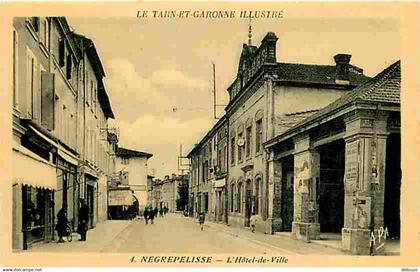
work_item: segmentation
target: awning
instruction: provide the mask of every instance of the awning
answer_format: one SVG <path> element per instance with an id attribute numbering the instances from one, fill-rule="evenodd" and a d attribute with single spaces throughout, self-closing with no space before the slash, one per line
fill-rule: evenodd
<path id="1" fill-rule="evenodd" d="M 56 169 L 54 165 L 49 162 L 28 149 L 22 146 L 18 145 L 13 145 L 13 156 L 12 160 L 13 164 L 13 183 L 24 184 L 31 185 L 35 187 L 41 187 L 51 189 L 57 189 L 57 184 Z"/>
<path id="2" fill-rule="evenodd" d="M 222 179 L 217 180 L 214 182 L 214 186 L 215 188 L 224 187 L 226 183 L 226 179 L 224 178 Z"/>
<path id="3" fill-rule="evenodd" d="M 58 149 L 58 155 L 65 160 L 70 163 L 76 166 L 78 165 L 78 161 L 77 157 L 75 157 L 68 155 L 69 154 L 60 149 Z"/>
<path id="4" fill-rule="evenodd" d="M 113 191 L 109 191 L 108 198 L 108 205 L 111 206 L 129 206 L 133 205 L 134 199 L 134 197 L 131 191 L 129 190 L 111 190 Z"/>
<path id="5" fill-rule="evenodd" d="M 33 126 L 29 125 L 30 128 L 40 137 L 58 149 L 58 155 L 68 162 L 76 166 L 78 165 L 78 157 L 73 155 L 68 151 L 62 145 L 51 139 L 35 128 Z"/>

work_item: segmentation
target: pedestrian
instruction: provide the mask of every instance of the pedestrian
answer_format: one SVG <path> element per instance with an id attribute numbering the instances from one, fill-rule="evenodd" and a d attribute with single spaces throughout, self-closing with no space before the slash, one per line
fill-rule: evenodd
<path id="1" fill-rule="evenodd" d="M 146 226 L 148 223 L 149 218 L 150 214 L 149 207 L 145 207 L 145 209 L 143 214 L 145 221 Z"/>
<path id="2" fill-rule="evenodd" d="M 83 199 L 81 199 L 81 206 L 79 209 L 79 213 L 78 218 L 79 220 L 77 232 L 81 235 L 81 239 L 80 237 L 79 241 L 86 241 L 87 232 L 88 226 L 89 215 L 88 206 L 86 205 L 86 201 Z"/>
<path id="3" fill-rule="evenodd" d="M 63 237 L 68 235 L 67 230 L 68 221 L 67 216 L 67 211 L 66 207 L 62 207 L 57 214 L 57 221 L 56 228 L 58 235 L 59 239 L 58 242 L 60 243 L 64 243 Z"/>
<path id="4" fill-rule="evenodd" d="M 163 213 L 163 208 L 161 207 L 159 211 L 160 217 L 163 217 L 164 213 L 163 215 L 164 211 Z"/>
<path id="5" fill-rule="evenodd" d="M 203 230 L 203 228 L 205 220 L 205 216 L 204 212 L 200 212 L 199 217 L 199 222 L 202 232 Z"/>
<path id="6" fill-rule="evenodd" d="M 149 218 L 151 222 L 151 224 L 154 224 L 154 220 L 156 213 L 154 212 L 158 209 L 151 209 L 149 213 Z"/>
<path id="7" fill-rule="evenodd" d="M 164 210 L 164 214 L 165 216 L 168 212 L 168 209 L 165 205 Z"/>

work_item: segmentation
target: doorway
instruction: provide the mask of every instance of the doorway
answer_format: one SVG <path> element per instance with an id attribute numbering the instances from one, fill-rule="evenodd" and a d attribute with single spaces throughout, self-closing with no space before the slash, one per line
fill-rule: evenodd
<path id="1" fill-rule="evenodd" d="M 250 226 L 250 221 L 252 210 L 252 191 L 251 182 L 249 179 L 246 183 L 245 190 L 245 226 L 248 227 Z"/>
<path id="2" fill-rule="evenodd" d="M 320 158 L 320 179 L 317 183 L 317 197 L 319 208 L 319 216 L 320 230 L 321 232 L 340 233 L 344 225 L 344 179 L 345 157 L 345 143 L 343 139 L 324 145 L 319 148 Z"/>
<path id="3" fill-rule="evenodd" d="M 292 231 L 292 226 L 294 211 L 294 161 L 293 156 L 285 157 L 281 162 L 282 167 L 281 194 L 281 209 L 282 227 L 282 231 Z"/>
<path id="4" fill-rule="evenodd" d="M 387 137 L 386 152 L 385 187 L 384 212 L 384 227 L 388 228 L 389 236 L 390 239 L 400 239 L 400 205 L 401 183 L 401 137 L 399 133 L 392 133 Z"/>

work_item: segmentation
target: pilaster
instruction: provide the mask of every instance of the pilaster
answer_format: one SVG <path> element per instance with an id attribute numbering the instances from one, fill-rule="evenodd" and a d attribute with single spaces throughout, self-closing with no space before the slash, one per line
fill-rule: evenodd
<path id="1" fill-rule="evenodd" d="M 319 180 L 320 172 L 320 156 L 318 152 L 310 147 L 310 136 L 306 134 L 295 138 L 294 169 L 294 217 L 292 225 L 292 236 L 296 239 L 302 240 L 309 242 L 313 239 L 315 240 L 320 239 L 320 228 L 318 215 L 319 209 L 316 199 L 317 198 L 316 185 Z"/>
<path id="2" fill-rule="evenodd" d="M 344 178 L 345 196 L 345 203 L 344 226 L 342 230 L 342 246 L 343 250 L 348 251 L 352 254 L 359 255 L 382 254 L 385 249 L 385 239 L 378 234 L 383 228 L 385 171 L 386 151 L 387 125 L 387 115 L 380 112 L 372 113 L 360 112 L 356 115 L 346 120 L 345 153 L 345 174 Z"/>

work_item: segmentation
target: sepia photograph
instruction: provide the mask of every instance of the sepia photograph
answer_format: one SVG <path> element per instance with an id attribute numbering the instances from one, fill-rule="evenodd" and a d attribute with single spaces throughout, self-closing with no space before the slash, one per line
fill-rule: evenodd
<path id="1" fill-rule="evenodd" d="M 299 16 L 278 5 L 255 8 L 228 5 L 203 8 L 199 5 L 187 7 L 141 5 L 130 10 L 130 15 L 111 14 L 112 6 L 87 16 L 80 3 L 79 12 L 47 12 L 37 9 L 27 16 L 10 13 L 5 43 L 9 43 L 10 94 L 4 116 L 11 116 L 11 126 L 1 134 L 10 134 L 9 158 L 11 184 L 1 188 L 10 195 L 10 209 L 3 218 L 10 228 L 3 228 L 9 237 L 10 244 L 1 246 L 17 258 L 40 256 L 75 256 L 91 254 L 127 254 L 126 263 L 153 264 L 287 265 L 291 259 L 296 267 L 304 255 L 324 258 L 361 256 L 367 262 L 372 258 L 398 259 L 404 253 L 405 240 L 414 240 L 402 234 L 405 210 L 418 210 L 418 206 L 405 205 L 402 184 L 406 175 L 403 168 L 405 131 L 402 127 L 402 69 L 405 54 L 402 41 L 405 31 L 400 16 Z"/>

